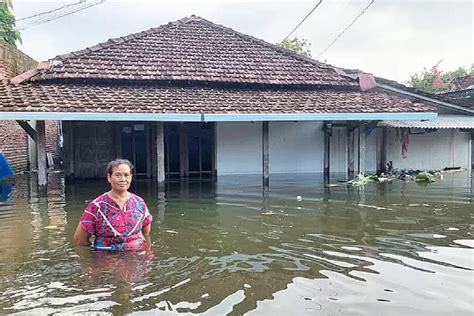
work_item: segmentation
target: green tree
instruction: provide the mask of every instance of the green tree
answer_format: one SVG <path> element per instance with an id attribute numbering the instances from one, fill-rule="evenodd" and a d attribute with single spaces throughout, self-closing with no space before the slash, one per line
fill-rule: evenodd
<path id="1" fill-rule="evenodd" d="M 290 50 L 298 54 L 300 54 L 306 57 L 311 57 L 310 49 L 308 48 L 312 45 L 305 39 L 299 39 L 296 37 L 290 39 L 286 39 L 276 45 Z"/>
<path id="2" fill-rule="evenodd" d="M 8 43 L 16 47 L 16 41 L 21 42 L 20 32 L 14 30 L 16 21 L 14 16 L 10 11 L 13 7 L 12 0 L 0 0 L 0 40 Z"/>
<path id="3" fill-rule="evenodd" d="M 464 67 L 458 67 L 456 70 L 443 72 L 443 71 L 438 70 L 438 65 L 436 65 L 430 69 L 425 68 L 419 73 L 412 74 L 409 79 L 408 84 L 416 89 L 430 93 L 435 93 L 449 91 L 455 88 L 453 83 L 454 79 L 466 76 L 467 75 L 474 75 L 474 63 L 469 69 Z"/>

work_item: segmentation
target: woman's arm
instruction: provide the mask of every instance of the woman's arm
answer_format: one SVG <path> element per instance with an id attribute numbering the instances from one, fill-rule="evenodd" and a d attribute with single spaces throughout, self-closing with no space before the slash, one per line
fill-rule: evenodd
<path id="1" fill-rule="evenodd" d="M 74 234 L 74 239 L 79 246 L 89 246 L 90 244 L 90 240 L 89 240 L 91 236 L 87 231 L 83 229 L 80 223 L 79 223 L 76 229 L 75 236 Z"/>
<path id="2" fill-rule="evenodd" d="M 151 224 L 148 225 L 143 227 L 142 232 L 145 239 L 145 240 L 147 247 L 146 247 L 148 251 L 151 247 L 151 240 L 150 236 L 151 228 Z"/>

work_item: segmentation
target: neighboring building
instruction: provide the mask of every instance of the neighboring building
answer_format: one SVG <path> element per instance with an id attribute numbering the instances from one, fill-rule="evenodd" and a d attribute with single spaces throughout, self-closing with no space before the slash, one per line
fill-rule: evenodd
<path id="1" fill-rule="evenodd" d="M 15 120 L 0 120 L 0 150 L 4 152 L 9 162 L 17 174 L 28 170 L 29 161 L 28 157 L 28 138 L 25 132 Z M 14 47 L 4 42 L 0 42 L 0 79 L 9 79 L 37 66 L 37 62 Z M 59 121 L 49 121 L 46 126 L 46 149 L 48 153 L 52 154 L 53 158 L 58 162 L 59 156 L 58 147 Z"/>
<path id="2" fill-rule="evenodd" d="M 474 167 L 474 153 L 472 144 L 474 132 L 474 100 L 472 96 L 472 88 L 467 87 L 467 80 L 460 81 L 466 85 L 458 95 L 455 91 L 435 95 L 423 92 L 383 78 L 376 78 L 379 88 L 383 91 L 410 98 L 415 102 L 423 102 L 436 107 L 439 115 L 437 119 L 429 121 L 383 121 L 378 124 L 379 127 L 387 128 L 386 144 L 386 162 L 392 161 L 394 168 L 401 169 L 439 170 L 447 168 L 454 168 L 458 167 L 469 169 Z"/>
<path id="3" fill-rule="evenodd" d="M 158 178 L 158 183 L 169 177 L 264 173 L 264 182 L 270 173 L 297 173 L 330 171 L 347 173 L 350 178 L 355 171 L 375 170 L 382 156 L 377 152 L 378 140 L 376 133 L 371 133 L 379 120 L 429 120 L 437 117 L 434 107 L 381 91 L 373 90 L 373 78 L 361 81 L 340 74 L 335 68 L 198 17 L 193 16 L 139 33 L 118 38 L 41 63 L 38 67 L 0 85 L 0 117 L 14 119 L 63 120 L 65 175 L 71 178 L 88 178 L 103 177 L 104 164 L 116 157 L 128 158 L 135 164 L 138 175 Z"/>

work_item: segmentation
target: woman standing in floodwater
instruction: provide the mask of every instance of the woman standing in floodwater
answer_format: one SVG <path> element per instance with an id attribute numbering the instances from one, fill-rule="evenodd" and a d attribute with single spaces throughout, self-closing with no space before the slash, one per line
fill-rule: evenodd
<path id="1" fill-rule="evenodd" d="M 117 159 L 110 162 L 106 169 L 108 182 L 110 183 L 111 190 L 99 196 L 89 203 L 81 217 L 80 221 L 77 227 L 74 237 L 78 245 L 85 246 L 91 246 L 90 237 L 94 235 L 93 247 L 97 250 L 121 251 L 150 249 L 151 245 L 150 236 L 152 217 L 143 199 L 135 194 L 128 192 L 131 184 L 134 167 L 130 161 L 123 159 Z"/>

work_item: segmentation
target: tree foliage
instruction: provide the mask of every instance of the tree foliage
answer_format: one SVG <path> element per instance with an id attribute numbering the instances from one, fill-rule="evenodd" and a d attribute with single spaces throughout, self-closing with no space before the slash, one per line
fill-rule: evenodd
<path id="1" fill-rule="evenodd" d="M 457 78 L 463 77 L 469 75 L 474 75 L 474 63 L 469 69 L 464 67 L 459 67 L 455 70 L 446 72 L 438 70 L 438 65 L 436 65 L 430 69 L 424 68 L 423 72 L 412 74 L 410 77 L 408 84 L 416 89 L 430 93 L 435 93 L 449 91 L 455 89 L 454 80 Z"/>
<path id="2" fill-rule="evenodd" d="M 16 21 L 14 15 L 9 11 L 13 8 L 11 0 L 0 0 L 0 41 L 3 41 L 15 46 L 17 41 L 21 43 L 20 33 L 14 29 Z"/>
<path id="3" fill-rule="evenodd" d="M 305 39 L 298 39 L 297 37 L 293 37 L 295 38 L 286 39 L 279 43 L 276 44 L 279 46 L 288 49 L 298 54 L 300 54 L 306 57 L 311 57 L 310 48 L 311 44 Z"/>

